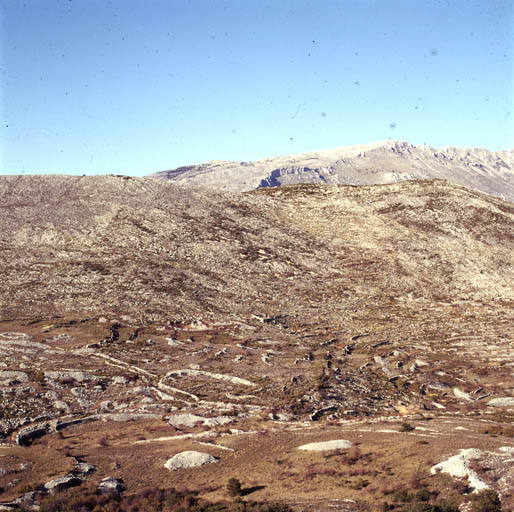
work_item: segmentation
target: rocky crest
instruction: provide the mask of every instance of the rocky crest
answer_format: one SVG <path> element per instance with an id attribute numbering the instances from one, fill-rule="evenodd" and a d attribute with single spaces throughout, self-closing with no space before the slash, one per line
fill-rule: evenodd
<path id="1" fill-rule="evenodd" d="M 212 161 L 204 163 L 151 174 L 151 178 L 165 179 L 187 185 L 202 186 L 219 190 L 244 191 L 266 187 L 301 183 L 366 185 L 370 184 L 393 183 L 406 180 L 434 178 L 448 180 L 455 183 L 514 201 L 514 150 L 493 152 L 478 148 L 464 149 L 453 147 L 437 149 L 425 145 L 417 146 L 406 142 L 389 140 L 370 144 L 265 159 L 253 162 Z"/>

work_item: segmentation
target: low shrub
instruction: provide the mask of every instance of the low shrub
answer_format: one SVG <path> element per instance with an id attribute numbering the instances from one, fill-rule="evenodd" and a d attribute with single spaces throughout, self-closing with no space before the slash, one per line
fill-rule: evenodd
<path id="1" fill-rule="evenodd" d="M 242 495 L 242 490 L 240 481 L 236 478 L 233 477 L 228 480 L 227 485 L 227 491 L 229 496 L 232 497 L 237 497 Z"/>
<path id="2" fill-rule="evenodd" d="M 169 489 L 147 488 L 129 496 L 120 497 L 112 494 L 99 494 L 93 489 L 77 488 L 48 496 L 43 499 L 40 505 L 40 512 L 186 512 L 294 512 L 287 504 L 271 503 L 247 502 L 239 501 L 231 503 L 224 502 L 212 503 L 198 499 L 193 491 L 178 491 L 173 488 Z"/>
<path id="3" fill-rule="evenodd" d="M 499 496 L 497 492 L 491 489 L 485 489 L 470 496 L 472 507 L 473 512 L 501 512 L 501 502 Z"/>

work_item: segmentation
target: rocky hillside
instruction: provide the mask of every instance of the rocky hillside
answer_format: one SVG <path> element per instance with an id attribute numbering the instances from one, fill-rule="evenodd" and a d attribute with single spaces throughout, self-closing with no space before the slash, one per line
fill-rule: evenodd
<path id="1" fill-rule="evenodd" d="M 512 382 L 514 339 L 514 206 L 509 202 L 441 180 L 417 180 L 385 185 L 354 186 L 306 184 L 264 188 L 246 193 L 219 192 L 154 180 L 123 177 L 5 176 L 0 180 L 0 510 L 52 510 L 77 509 L 77 497 L 102 500 L 106 491 L 118 502 L 135 504 L 166 493 L 161 489 L 189 489 L 210 502 L 226 501 L 228 479 L 241 475 L 245 501 L 288 504 L 296 511 L 363 512 L 394 502 L 394 508 L 453 510 L 444 503 L 471 504 L 471 489 L 490 489 L 506 510 L 514 510 L 513 449 L 514 400 Z M 468 486 L 445 473 L 468 476 Z M 455 460 L 462 462 L 462 469 L 452 473 Z"/>
<path id="2" fill-rule="evenodd" d="M 437 149 L 427 146 L 416 146 L 407 142 L 385 141 L 370 144 L 282 157 L 269 158 L 253 162 L 210 161 L 200 165 L 193 165 L 153 174 L 148 177 L 170 180 L 179 183 L 233 191 L 244 191 L 265 187 L 299 183 L 330 184 L 368 184 L 391 183 L 407 180 L 433 178 L 442 179 L 514 201 L 514 150 L 494 152 L 483 149 L 463 149 L 452 147 Z"/>
<path id="3" fill-rule="evenodd" d="M 0 178 L 0 313 L 2 318 L 71 312 L 142 315 L 147 322 L 155 318 L 216 318 L 220 316 L 288 313 L 306 308 L 330 312 L 372 296 L 403 297 L 446 300 L 514 297 L 514 207 L 509 203 L 441 181 L 421 181 L 366 187 L 305 185 L 282 188 L 270 188 L 244 195 L 214 192 L 151 180 L 120 177 L 5 176 Z"/>

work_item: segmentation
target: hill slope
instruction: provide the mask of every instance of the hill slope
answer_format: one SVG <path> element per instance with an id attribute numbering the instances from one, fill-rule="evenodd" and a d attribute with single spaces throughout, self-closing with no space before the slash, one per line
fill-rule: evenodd
<path id="1" fill-rule="evenodd" d="M 218 193 L 149 180 L 115 177 L 82 177 L 33 176 L 0 178 L 1 273 L 0 299 L 2 316 L 80 311 L 143 314 L 151 318 L 229 315 L 293 310 L 315 303 L 317 309 L 333 309 L 333 304 L 377 294 L 390 296 L 491 298 L 514 297 L 514 208 L 508 203 L 440 181 L 406 182 L 394 185 L 361 187 L 304 185 L 290 188 L 270 189 L 242 196 Z"/>
<path id="2" fill-rule="evenodd" d="M 223 190 L 242 191 L 265 187 L 299 183 L 362 184 L 392 183 L 405 180 L 433 178 L 450 180 L 455 183 L 514 201 L 514 150 L 493 152 L 483 149 L 463 149 L 452 147 L 437 149 L 426 146 L 416 146 L 406 142 L 386 141 L 365 145 L 265 159 L 254 162 L 213 161 L 152 174 L 152 178 L 167 179 L 180 183 Z"/>
<path id="3" fill-rule="evenodd" d="M 424 498 L 466 501 L 461 482 L 454 485 L 443 475 L 428 476 L 430 467 L 472 447 L 474 471 L 500 494 L 504 510 L 514 510 L 511 452 L 514 416 L 511 357 L 514 349 L 514 205 L 437 179 L 358 187 L 303 185 L 265 188 L 245 194 L 223 193 L 152 180 L 121 177 L 0 176 L 0 446 L 2 450 L 0 493 L 7 506 L 64 498 L 64 493 L 45 497 L 42 482 L 51 488 L 72 481 L 80 495 L 113 477 L 122 479 L 129 495 L 151 488 L 188 488 L 213 501 L 226 498 L 225 482 L 240 474 L 251 499 L 288 502 L 297 510 L 356 512 L 375 509 L 387 499 L 410 501 L 422 485 Z M 169 472 L 164 465 L 173 455 L 194 449 L 217 457 L 219 463 Z M 359 450 L 303 453 L 300 445 L 342 439 L 357 445 Z"/>

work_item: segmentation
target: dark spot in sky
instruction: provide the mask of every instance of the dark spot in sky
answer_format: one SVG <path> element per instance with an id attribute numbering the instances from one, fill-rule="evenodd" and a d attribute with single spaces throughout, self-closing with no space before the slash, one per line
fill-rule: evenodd
<path id="1" fill-rule="evenodd" d="M 355 51 L 354 56 L 358 56 L 358 53 L 356 52 Z"/>
<path id="2" fill-rule="evenodd" d="M 315 43 L 317 41 L 313 40 L 312 43 Z"/>
<path id="3" fill-rule="evenodd" d="M 5 125 L 6 128 L 8 128 L 8 125 Z"/>
<path id="4" fill-rule="evenodd" d="M 392 122 L 394 123 L 390 123 L 389 125 L 389 128 L 393 130 L 396 129 L 396 125 L 397 127 L 396 123 Z"/>
<path id="5" fill-rule="evenodd" d="M 437 48 L 433 48 L 432 50 L 431 48 L 430 54 L 433 56 L 437 56 L 439 54 L 439 50 Z"/>
<path id="6" fill-rule="evenodd" d="M 360 82 L 356 81 L 355 80 L 354 85 L 360 86 Z"/>
<path id="7" fill-rule="evenodd" d="M 322 112 L 321 115 L 322 117 L 326 117 L 327 116 L 326 112 Z"/>
<path id="8" fill-rule="evenodd" d="M 232 129 L 231 132 L 234 134 L 237 132 L 236 129 Z"/>
<path id="9" fill-rule="evenodd" d="M 291 136 L 290 138 L 291 142 L 293 139 Z"/>

